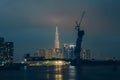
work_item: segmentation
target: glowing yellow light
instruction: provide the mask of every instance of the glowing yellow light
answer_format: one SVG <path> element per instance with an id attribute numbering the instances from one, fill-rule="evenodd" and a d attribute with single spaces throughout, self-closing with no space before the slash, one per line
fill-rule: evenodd
<path id="1" fill-rule="evenodd" d="M 63 64 L 63 62 L 62 61 L 58 61 L 59 64 Z"/>
<path id="2" fill-rule="evenodd" d="M 64 65 L 64 62 L 62 61 L 55 61 L 55 65 Z"/>
<path id="3" fill-rule="evenodd" d="M 55 76 L 55 80 L 62 80 L 62 75 L 60 74 L 56 74 Z"/>

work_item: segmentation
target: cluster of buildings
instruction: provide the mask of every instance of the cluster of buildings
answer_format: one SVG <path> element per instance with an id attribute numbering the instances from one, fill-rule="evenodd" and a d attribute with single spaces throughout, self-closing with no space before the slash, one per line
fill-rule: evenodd
<path id="1" fill-rule="evenodd" d="M 35 54 L 33 55 L 35 56 L 30 57 L 28 53 L 25 57 L 25 58 L 32 59 L 39 59 L 37 60 L 42 59 L 75 59 L 74 50 L 75 49 L 75 45 L 69 44 L 63 44 L 61 49 L 60 47 L 60 43 L 59 38 L 58 28 L 56 26 L 55 39 L 55 45 L 53 46 L 56 46 L 52 49 L 44 49 L 42 48 L 37 50 Z M 88 50 L 82 49 L 80 54 L 80 58 L 84 60 L 92 59 L 91 58 L 91 54 L 90 50 Z"/>
<path id="2" fill-rule="evenodd" d="M 42 57 L 46 59 L 58 59 L 56 58 L 62 59 L 63 57 L 62 49 L 38 49 L 40 50 L 36 50 L 38 51 L 33 55 L 37 57 Z"/>
<path id="3" fill-rule="evenodd" d="M 6 42 L 4 38 L 2 37 L 0 37 L 0 62 L 2 62 L 6 63 L 7 62 L 12 63 L 13 62 L 14 52 L 14 43 L 12 42 Z"/>
<path id="4" fill-rule="evenodd" d="M 34 57 L 39 57 L 45 59 L 75 59 L 74 51 L 75 47 L 75 45 L 64 44 L 62 48 L 60 49 L 38 49 L 37 51 L 34 55 Z M 84 60 L 92 59 L 91 58 L 91 53 L 89 49 L 88 50 L 82 49 L 80 54 L 80 58 Z"/>
<path id="5" fill-rule="evenodd" d="M 76 57 L 74 53 L 75 45 L 68 44 L 64 44 L 63 46 L 63 50 L 64 58 L 67 59 L 75 59 Z M 88 49 L 81 49 L 81 52 L 79 54 L 80 58 L 84 60 L 87 60 L 91 59 L 91 51 Z"/>
<path id="6" fill-rule="evenodd" d="M 67 44 L 63 44 L 62 48 L 60 48 L 60 44 L 59 37 L 58 29 L 56 26 L 55 39 L 55 47 L 51 49 L 42 49 L 42 48 L 37 50 L 35 54 L 33 55 L 35 56 L 31 56 L 28 54 L 25 55 L 25 58 L 30 59 L 30 58 L 33 59 L 75 59 L 74 51 L 75 47 L 75 45 Z M 12 42 L 6 42 L 4 38 L 2 37 L 0 37 L 0 63 L 3 62 L 7 63 L 5 62 L 13 63 L 14 53 L 14 43 Z M 82 49 L 80 54 L 80 58 L 84 60 L 91 59 L 91 54 L 90 50 L 88 50 Z"/>

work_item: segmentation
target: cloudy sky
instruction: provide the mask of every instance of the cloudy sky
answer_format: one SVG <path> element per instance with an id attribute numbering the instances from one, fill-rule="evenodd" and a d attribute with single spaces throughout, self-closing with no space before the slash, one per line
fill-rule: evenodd
<path id="1" fill-rule="evenodd" d="M 86 49 L 90 49 L 92 51 L 92 55 L 94 58 L 98 58 L 113 57 L 120 59 L 120 0 L 0 0 L 0 37 L 4 37 L 6 41 L 13 41 L 15 44 L 15 58 L 16 60 L 20 60 L 22 59 L 24 54 L 27 53 L 31 53 L 31 54 L 35 53 L 37 49 L 42 48 L 53 48 L 54 46 L 55 27 L 58 26 L 59 30 L 61 46 L 65 43 L 71 43 L 75 44 L 76 38 L 76 33 L 74 29 L 75 23 L 76 20 L 80 20 L 81 15 L 84 10 L 86 12 L 83 21 L 81 25 L 81 29 L 85 30 L 85 35 L 83 40 L 82 47 Z"/>

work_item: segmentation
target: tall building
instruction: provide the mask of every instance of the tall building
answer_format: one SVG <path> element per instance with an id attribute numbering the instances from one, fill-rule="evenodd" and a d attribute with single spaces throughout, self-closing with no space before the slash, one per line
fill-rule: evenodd
<path id="1" fill-rule="evenodd" d="M 63 51 L 64 57 L 65 59 L 69 59 L 69 45 L 67 44 L 63 44 Z"/>
<path id="2" fill-rule="evenodd" d="M 58 48 L 57 49 L 56 47 L 55 52 L 56 57 L 54 58 L 57 58 L 62 59 L 63 57 L 62 49 Z"/>
<path id="3" fill-rule="evenodd" d="M 81 51 L 80 58 L 84 60 L 88 60 L 91 59 L 91 52 L 88 48 L 87 50 L 85 49 L 81 49 Z"/>
<path id="4" fill-rule="evenodd" d="M 56 58 L 56 54 L 54 53 L 54 49 L 40 49 L 36 52 L 38 53 L 35 53 L 36 58 L 37 57 L 40 57 L 45 59 L 49 59 Z"/>
<path id="5" fill-rule="evenodd" d="M 12 42 L 5 42 L 5 52 L 4 56 L 8 57 L 7 58 L 8 62 L 13 62 L 14 49 L 14 43 Z"/>
<path id="6" fill-rule="evenodd" d="M 56 26 L 55 38 L 55 48 L 59 48 L 58 49 L 60 48 L 59 37 L 58 28 Z"/>
<path id="7" fill-rule="evenodd" d="M 59 58 L 63 58 L 62 49 L 60 49 L 59 35 L 58 31 L 58 27 L 56 27 L 55 35 L 55 39 L 54 48 L 52 49 L 39 49 L 35 55 L 35 56 L 40 57 L 44 57 L 46 59 L 50 59 Z"/>
<path id="8" fill-rule="evenodd" d="M 36 54 L 35 56 L 40 57 L 45 57 L 45 49 L 39 49 Z"/>
<path id="9" fill-rule="evenodd" d="M 75 45 L 64 44 L 63 46 L 63 50 L 64 58 L 67 59 L 74 59 L 75 57 L 74 53 Z"/>
<path id="10" fill-rule="evenodd" d="M 77 45 L 69 45 L 70 53 L 70 59 L 75 59 L 75 57 L 74 53 L 75 47 Z"/>
<path id="11" fill-rule="evenodd" d="M 67 59 L 75 59 L 75 52 L 74 54 L 75 46 L 77 45 L 64 44 L 63 46 L 63 50 L 64 58 Z M 81 53 L 80 51 L 79 55 L 82 60 L 87 60 L 91 59 L 91 51 L 88 49 L 81 49 Z"/>
<path id="12" fill-rule="evenodd" d="M 56 57 L 55 52 L 54 54 L 54 49 L 48 49 L 49 57 L 51 59 Z"/>
<path id="13" fill-rule="evenodd" d="M 59 34 L 58 31 L 58 27 L 56 27 L 55 38 L 55 47 L 54 52 L 55 58 L 63 58 L 62 49 L 60 49 Z"/>
<path id="14" fill-rule="evenodd" d="M 0 60 L 1 62 L 4 58 L 5 49 L 4 46 L 4 38 L 2 37 L 0 37 Z"/>
<path id="15" fill-rule="evenodd" d="M 6 62 L 13 62 L 14 50 L 14 43 L 12 42 L 5 42 L 3 37 L 0 37 L 0 61 L 3 62 L 3 61 Z"/>

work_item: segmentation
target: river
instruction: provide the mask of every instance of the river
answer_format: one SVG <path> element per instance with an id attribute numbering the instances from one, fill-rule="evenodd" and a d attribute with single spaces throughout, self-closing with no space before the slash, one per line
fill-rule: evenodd
<path id="1" fill-rule="evenodd" d="M 0 71 L 0 80 L 120 80 L 120 67 L 118 66 L 81 66 L 77 67 L 68 65 L 66 66 L 47 66 L 31 67 L 27 67 L 27 69 L 16 70 L 12 70 L 6 71 L 4 70 Z"/>

